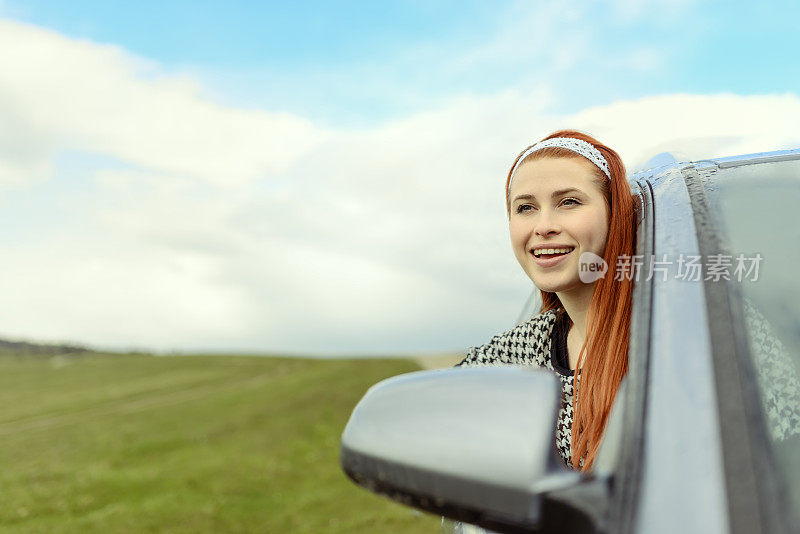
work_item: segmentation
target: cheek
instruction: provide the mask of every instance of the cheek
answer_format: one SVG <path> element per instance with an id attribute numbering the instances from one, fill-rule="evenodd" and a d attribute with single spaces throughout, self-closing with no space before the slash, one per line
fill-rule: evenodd
<path id="1" fill-rule="evenodd" d="M 509 227 L 510 239 L 513 253 L 518 262 L 522 265 L 524 264 L 527 252 L 526 252 L 529 235 L 526 229 L 525 225 L 511 223 Z"/>
<path id="2" fill-rule="evenodd" d="M 527 242 L 528 236 L 526 225 L 522 224 L 517 220 L 512 220 L 509 224 L 509 232 L 512 245 L 515 249 L 520 247 L 524 247 Z"/>
<path id="3" fill-rule="evenodd" d="M 607 226 L 603 212 L 598 212 L 582 220 L 579 225 L 580 229 L 576 229 L 584 238 L 585 244 L 602 255 L 602 251 L 604 251 L 608 233 Z"/>
<path id="4" fill-rule="evenodd" d="M 606 247 L 607 239 L 607 234 L 600 237 L 598 245 L 598 255 L 600 256 L 604 256 Z"/>
<path id="5" fill-rule="evenodd" d="M 600 252 L 598 254 L 602 256 L 605 251 L 606 246 L 608 237 L 608 226 L 605 222 L 605 227 L 601 227 L 601 229 L 598 229 L 596 239 L 597 247 Z"/>

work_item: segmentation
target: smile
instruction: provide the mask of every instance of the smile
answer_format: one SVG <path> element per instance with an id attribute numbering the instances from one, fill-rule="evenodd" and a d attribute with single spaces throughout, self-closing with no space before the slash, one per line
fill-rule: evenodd
<path id="1" fill-rule="evenodd" d="M 549 249 L 545 248 L 535 249 L 531 251 L 534 257 L 533 260 L 539 267 L 548 268 L 556 265 L 568 258 L 574 249 L 574 247 L 563 248 Z"/>
<path id="2" fill-rule="evenodd" d="M 538 248 L 531 251 L 535 257 L 547 259 L 570 253 L 575 247 L 565 247 L 563 248 Z"/>

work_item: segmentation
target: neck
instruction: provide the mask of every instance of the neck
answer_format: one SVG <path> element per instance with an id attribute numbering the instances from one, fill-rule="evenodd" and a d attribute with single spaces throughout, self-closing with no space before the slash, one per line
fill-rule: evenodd
<path id="1" fill-rule="evenodd" d="M 566 291 L 556 293 L 560 301 L 573 324 L 571 332 L 582 345 L 586 336 L 587 316 L 594 288 L 594 283 L 590 284 L 583 284 L 576 288 Z"/>

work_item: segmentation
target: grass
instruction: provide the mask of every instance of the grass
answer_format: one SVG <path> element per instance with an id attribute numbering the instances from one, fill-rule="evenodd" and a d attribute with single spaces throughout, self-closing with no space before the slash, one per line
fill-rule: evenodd
<path id="1" fill-rule="evenodd" d="M 388 376 L 416 370 L 418 365 L 408 360 L 319 360 L 222 356 L 164 357 L 90 354 L 81 356 L 28 357 L 0 356 L 0 529 L 4 532 L 276 532 L 305 533 L 438 531 L 439 519 L 399 505 L 355 486 L 341 472 L 338 461 L 340 435 L 353 407 L 370 385 Z"/>

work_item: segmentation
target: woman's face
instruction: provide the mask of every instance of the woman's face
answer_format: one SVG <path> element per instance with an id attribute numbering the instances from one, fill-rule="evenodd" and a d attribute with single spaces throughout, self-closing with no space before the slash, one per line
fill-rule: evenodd
<path id="1" fill-rule="evenodd" d="M 593 164 L 581 158 L 554 158 L 550 157 L 527 162 L 518 168 L 511 183 L 509 227 L 512 245 L 515 255 L 523 269 L 539 289 L 549 292 L 562 292 L 585 289 L 587 285 L 580 280 L 578 273 L 578 260 L 583 252 L 592 252 L 602 258 L 607 238 L 609 222 L 609 212 L 602 192 L 596 183 Z M 539 254 L 539 248 L 570 248 L 567 254 Z"/>

